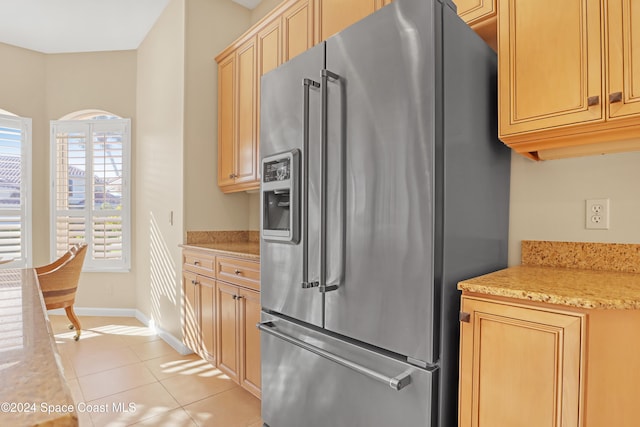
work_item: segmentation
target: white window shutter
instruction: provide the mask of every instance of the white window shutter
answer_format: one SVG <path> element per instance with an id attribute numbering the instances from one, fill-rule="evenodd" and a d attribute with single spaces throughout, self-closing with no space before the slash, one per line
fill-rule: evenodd
<path id="1" fill-rule="evenodd" d="M 55 231 L 52 241 L 53 251 L 58 256 L 62 255 L 71 244 L 86 242 L 90 246 L 84 266 L 85 271 L 123 271 L 129 269 L 130 237 L 130 202 L 128 185 L 130 173 L 130 120 L 126 119 L 59 121 L 52 122 L 52 148 L 57 153 L 52 162 L 52 185 L 55 190 L 52 205 L 55 210 L 52 227 Z"/>
<path id="2" fill-rule="evenodd" d="M 31 263 L 31 202 L 30 198 L 31 190 L 31 119 L 12 116 L 0 115 L 0 257 L 14 259 L 4 267 L 28 267 Z"/>

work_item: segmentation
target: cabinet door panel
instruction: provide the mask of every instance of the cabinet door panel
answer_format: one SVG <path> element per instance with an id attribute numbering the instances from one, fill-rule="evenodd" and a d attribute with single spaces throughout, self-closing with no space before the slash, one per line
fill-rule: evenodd
<path id="1" fill-rule="evenodd" d="M 314 45 L 313 34 L 313 11 L 309 0 L 301 0 L 283 12 L 282 19 L 284 41 L 283 42 L 284 50 L 283 54 L 284 56 L 283 61 L 285 62 L 310 48 Z"/>
<path id="2" fill-rule="evenodd" d="M 457 13 L 464 21 L 471 25 L 474 20 L 484 19 L 485 17 L 495 15 L 497 11 L 496 8 L 496 0 L 456 0 L 455 3 L 457 7 Z"/>
<path id="3" fill-rule="evenodd" d="M 215 365 L 215 285 L 215 281 L 211 279 L 199 277 L 200 297 L 200 319 L 202 339 L 202 344 L 203 356 Z"/>
<path id="4" fill-rule="evenodd" d="M 500 120 L 500 136 L 603 119 L 603 107 L 601 77 L 601 49 L 600 0 L 567 0 L 560 2 L 553 0 L 506 0 L 499 2 L 499 35 L 498 39 Z"/>
<path id="5" fill-rule="evenodd" d="M 257 136 L 256 115 L 256 59 L 255 38 L 252 38 L 239 48 L 237 52 L 237 129 L 236 162 L 236 171 L 235 184 L 255 180 L 257 176 L 256 171 L 256 161 L 257 151 L 256 140 Z"/>
<path id="6" fill-rule="evenodd" d="M 634 0 L 608 0 L 608 43 L 609 51 L 608 61 L 609 75 L 608 96 L 612 96 L 614 102 L 609 102 L 609 117 L 616 118 L 640 114 L 640 31 L 636 31 L 640 26 L 640 4 Z M 619 98 L 615 95 L 619 93 Z"/>
<path id="7" fill-rule="evenodd" d="M 219 63 L 218 70 L 218 185 L 222 186 L 227 185 L 231 185 L 235 182 L 234 177 L 235 172 L 234 167 L 235 123 L 234 124 L 235 98 L 235 54 L 231 54 Z"/>
<path id="8" fill-rule="evenodd" d="M 237 302 L 238 288 L 236 287 L 217 282 L 216 302 L 217 310 L 216 316 L 217 350 L 217 364 L 218 368 L 227 374 L 233 381 L 238 382 L 238 328 L 237 323 L 238 311 Z"/>
<path id="9" fill-rule="evenodd" d="M 347 27 L 372 13 L 381 6 L 380 0 L 350 0 L 348 3 L 343 0 L 321 0 L 319 3 L 319 14 L 320 40 L 324 40 Z"/>
<path id="10" fill-rule="evenodd" d="M 198 304 L 199 297 L 198 293 L 199 289 L 197 285 L 198 275 L 189 272 L 183 271 L 183 290 L 184 294 L 183 317 L 183 330 L 184 344 L 194 352 L 199 353 L 201 348 L 200 343 L 201 342 L 199 313 Z"/>
<path id="11" fill-rule="evenodd" d="M 241 303 L 241 311 L 240 309 L 242 335 L 241 348 L 241 354 L 243 354 L 241 374 L 240 382 L 242 386 L 260 399 L 261 377 L 260 344 L 260 333 L 256 326 L 260 321 L 260 293 L 243 289 L 240 289 Z"/>
<path id="12" fill-rule="evenodd" d="M 544 427 L 577 426 L 580 418 L 582 349 L 581 338 L 583 316 L 463 298 L 463 311 L 471 314 L 470 323 L 461 322 L 460 426 L 501 426 L 511 425 Z"/>

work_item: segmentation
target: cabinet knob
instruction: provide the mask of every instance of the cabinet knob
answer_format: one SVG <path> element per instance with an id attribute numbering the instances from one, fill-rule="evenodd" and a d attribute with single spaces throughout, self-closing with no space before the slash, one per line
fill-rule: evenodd
<path id="1" fill-rule="evenodd" d="M 235 269 L 234 272 L 234 274 L 239 275 L 243 272 L 242 271 L 238 269 Z"/>
<path id="2" fill-rule="evenodd" d="M 460 312 L 459 315 L 459 321 L 462 322 L 469 323 L 470 321 L 470 313 L 464 312 Z"/>
<path id="3" fill-rule="evenodd" d="M 191 280 L 191 282 L 193 285 L 197 285 L 198 284 L 197 280 Z"/>
<path id="4" fill-rule="evenodd" d="M 610 103 L 614 103 L 621 102 L 622 100 L 622 92 L 614 92 L 609 95 L 609 101 Z"/>
<path id="5" fill-rule="evenodd" d="M 229 175 L 229 178 L 232 179 L 236 178 L 239 176 L 237 175 L 232 173 L 232 174 Z"/>
<path id="6" fill-rule="evenodd" d="M 599 104 L 599 96 L 590 96 L 592 97 L 588 97 L 587 102 L 588 106 L 594 106 Z"/>
<path id="7" fill-rule="evenodd" d="M 194 261 L 194 266 L 199 266 L 200 265 L 200 261 Z"/>

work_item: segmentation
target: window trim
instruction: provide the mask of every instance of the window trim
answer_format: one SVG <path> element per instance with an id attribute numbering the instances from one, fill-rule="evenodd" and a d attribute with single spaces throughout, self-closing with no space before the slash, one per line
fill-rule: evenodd
<path id="1" fill-rule="evenodd" d="M 16 128 L 19 127 L 23 136 L 21 142 L 21 166 L 22 170 L 21 177 L 21 204 L 20 215 L 23 219 L 21 235 L 21 247 L 22 259 L 13 261 L 4 265 L 3 267 L 19 267 L 24 268 L 33 266 L 33 254 L 32 231 L 33 227 L 32 214 L 32 183 L 33 179 L 32 170 L 32 119 L 9 114 L 4 110 L 0 110 L 0 123 L 12 123 Z"/>
<path id="2" fill-rule="evenodd" d="M 131 200 L 132 181 L 131 136 L 131 119 L 124 118 L 116 119 L 93 119 L 51 120 L 50 125 L 50 252 L 53 261 L 56 257 L 56 221 L 58 216 L 56 196 L 57 148 L 56 132 L 86 131 L 87 141 L 92 143 L 92 135 L 95 130 L 111 130 L 117 127 L 124 127 L 122 147 L 123 165 L 122 176 L 122 204 L 123 208 L 121 212 L 122 222 L 122 261 L 117 263 L 110 262 L 98 259 L 94 260 L 91 256 L 93 249 L 93 236 L 89 235 L 91 228 L 91 219 L 95 212 L 93 203 L 86 204 L 85 215 L 86 232 L 85 239 L 89 246 L 88 255 L 83 266 L 83 272 L 131 272 L 132 239 Z M 93 188 L 89 180 L 93 173 L 92 150 L 86 149 L 86 164 L 91 167 L 91 173 L 87 173 L 85 177 L 86 183 L 85 188 Z"/>

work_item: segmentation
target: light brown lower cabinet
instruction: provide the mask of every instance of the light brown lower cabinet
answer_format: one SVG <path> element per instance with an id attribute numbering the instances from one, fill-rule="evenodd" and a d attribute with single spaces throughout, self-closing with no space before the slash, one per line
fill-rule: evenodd
<path id="1" fill-rule="evenodd" d="M 257 397 L 261 398 L 260 387 L 261 381 L 260 358 L 260 339 L 258 330 L 256 326 L 260 317 L 260 301 L 258 292 L 232 285 L 218 282 L 217 287 L 217 314 L 217 330 L 218 368 Z"/>
<path id="2" fill-rule="evenodd" d="M 522 301 L 505 298 L 468 295 L 463 294 L 461 315 L 459 405 L 459 426 L 578 427 L 637 426 L 640 422 L 637 412 L 640 388 L 640 310 L 593 310 Z"/>
<path id="3" fill-rule="evenodd" d="M 183 318 L 183 332 L 185 345 L 218 368 L 230 378 L 257 397 L 261 398 L 260 336 L 256 326 L 260 319 L 259 262 L 223 256 L 218 257 L 184 249 L 183 255 L 183 289 L 184 295 Z"/>
<path id="4" fill-rule="evenodd" d="M 185 300 L 183 310 L 183 332 L 185 345 L 206 360 L 214 364 L 216 363 L 215 356 L 215 332 L 214 328 L 215 292 L 215 281 L 211 278 L 188 271 L 183 271 L 183 281 Z"/>

